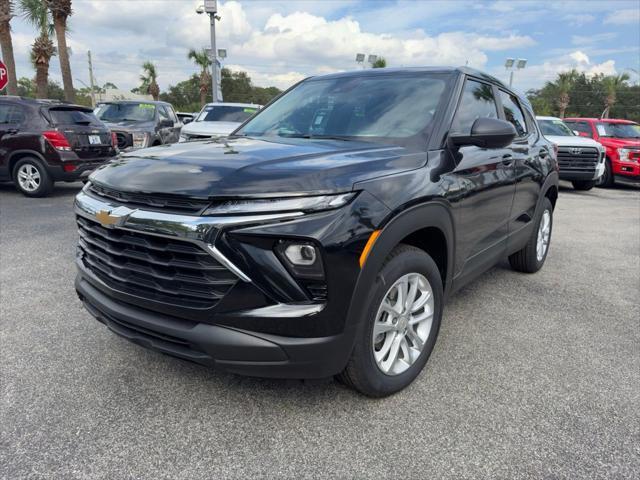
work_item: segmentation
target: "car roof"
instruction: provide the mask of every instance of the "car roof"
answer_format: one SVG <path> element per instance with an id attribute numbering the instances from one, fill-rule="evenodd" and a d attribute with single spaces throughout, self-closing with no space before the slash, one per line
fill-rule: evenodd
<path id="1" fill-rule="evenodd" d="M 213 103 L 208 103 L 204 106 L 206 107 L 211 106 L 226 106 L 245 107 L 261 107 L 263 106 L 259 104 L 249 103 L 245 103 L 223 102 L 211 102 Z"/>
<path id="2" fill-rule="evenodd" d="M 565 118 L 565 120 L 582 121 L 596 122 L 609 123 L 617 123 L 632 124 L 636 124 L 636 122 L 630 120 L 624 119 L 611 119 L 591 118 L 572 117 L 568 118 Z"/>
<path id="3" fill-rule="evenodd" d="M 444 66 L 425 66 L 423 67 L 380 68 L 352 70 L 311 77 L 312 79 L 368 76 L 372 76 L 403 73 L 454 73 L 468 75 L 478 77 L 497 84 L 505 89 L 510 90 L 504 83 L 495 77 L 479 70 L 470 67 L 462 66 L 458 67 Z"/>
<path id="4" fill-rule="evenodd" d="M 98 105 L 105 104 L 144 104 L 165 105 L 171 105 L 169 102 L 149 100 L 114 100 L 112 101 L 97 101 Z"/>
<path id="5" fill-rule="evenodd" d="M 41 107 L 50 109 L 54 108 L 67 109 L 80 109 L 89 111 L 93 108 L 85 106 L 55 99 L 37 99 L 29 97 L 4 95 L 5 96 L 0 96 L 0 100 L 5 101 L 18 101 L 34 107 Z"/>

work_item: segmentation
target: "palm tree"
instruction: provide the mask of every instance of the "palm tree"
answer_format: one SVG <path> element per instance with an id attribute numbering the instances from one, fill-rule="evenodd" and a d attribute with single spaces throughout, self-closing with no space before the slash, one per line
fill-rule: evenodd
<path id="1" fill-rule="evenodd" d="M 191 49 L 188 54 L 188 59 L 192 59 L 196 65 L 201 68 L 200 79 L 200 101 L 201 107 L 205 106 L 207 94 L 211 85 L 212 78 L 208 67 L 212 65 L 212 62 L 205 50 L 197 51 L 195 49 Z"/>
<path id="2" fill-rule="evenodd" d="M 47 98 L 48 90 L 48 80 L 49 66 L 51 57 L 55 55 L 55 48 L 51 39 L 53 31 L 49 13 L 45 3 L 41 0 L 20 0 L 20 6 L 24 18 L 38 30 L 39 34 L 32 45 L 31 60 L 36 70 L 36 98 Z"/>
<path id="3" fill-rule="evenodd" d="M 46 4 L 50 11 L 53 18 L 58 48 L 58 52 L 63 83 L 65 99 L 70 102 L 75 102 L 75 93 L 73 85 L 69 56 L 69 51 L 66 44 L 67 22 L 68 17 L 72 15 L 71 0 L 45 0 Z"/>
<path id="4" fill-rule="evenodd" d="M 2 56 L 4 62 L 7 68 L 8 79 L 7 92 L 10 95 L 17 95 L 18 91 L 14 56 L 10 22 L 13 16 L 13 5 L 11 0 L 0 0 L 0 41 Z"/>
<path id="5" fill-rule="evenodd" d="M 156 102 L 159 99 L 160 89 L 157 83 L 157 71 L 155 65 L 147 60 L 142 66 L 144 74 L 139 77 L 142 82 L 141 90 L 151 95 Z"/>
<path id="6" fill-rule="evenodd" d="M 560 118 L 564 118 L 567 107 L 568 108 L 570 101 L 570 92 L 573 85 L 578 76 L 577 70 L 573 69 L 571 71 L 558 74 L 556 81 L 552 84 L 556 92 Z"/>
<path id="7" fill-rule="evenodd" d="M 387 66 L 387 62 L 385 58 L 383 57 L 378 57 L 375 62 L 372 63 L 372 68 L 384 68 Z"/>
<path id="8" fill-rule="evenodd" d="M 618 89 L 624 86 L 625 82 L 626 82 L 631 78 L 627 73 L 623 73 L 615 76 L 607 76 L 603 78 L 602 83 L 606 90 L 607 95 L 605 101 L 605 107 L 606 107 L 601 116 L 601 118 L 609 118 L 610 111 L 616 101 L 617 93 Z"/>

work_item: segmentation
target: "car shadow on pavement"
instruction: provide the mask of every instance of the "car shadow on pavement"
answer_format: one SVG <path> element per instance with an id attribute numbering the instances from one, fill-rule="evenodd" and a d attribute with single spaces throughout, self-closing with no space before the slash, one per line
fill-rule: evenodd
<path id="1" fill-rule="evenodd" d="M 9 195 L 17 197 L 29 198 L 33 200 L 40 200 L 48 198 L 58 198 L 75 196 L 83 188 L 83 183 L 79 182 L 67 183 L 56 183 L 53 192 L 46 197 L 41 198 L 27 197 L 18 192 L 13 183 L 4 182 L 0 184 L 0 194 L 5 195 Z"/>

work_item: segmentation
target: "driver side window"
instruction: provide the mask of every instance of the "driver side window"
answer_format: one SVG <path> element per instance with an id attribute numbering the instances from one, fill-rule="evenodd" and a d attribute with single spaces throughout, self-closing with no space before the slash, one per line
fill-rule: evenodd
<path id="1" fill-rule="evenodd" d="M 171 121 L 171 120 L 165 106 L 163 105 L 158 106 L 159 118 L 161 122 L 166 121 Z"/>
<path id="2" fill-rule="evenodd" d="M 493 93 L 493 89 L 491 85 L 477 81 L 468 79 L 465 83 L 460 101 L 452 124 L 451 131 L 453 133 L 465 135 L 470 135 L 473 123 L 479 118 L 498 118 L 497 105 Z"/>

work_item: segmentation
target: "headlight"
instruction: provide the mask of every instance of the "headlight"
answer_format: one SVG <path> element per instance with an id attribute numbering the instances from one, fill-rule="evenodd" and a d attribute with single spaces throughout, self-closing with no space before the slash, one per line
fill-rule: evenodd
<path id="1" fill-rule="evenodd" d="M 149 136 L 147 133 L 143 132 L 135 132 L 132 134 L 133 144 L 133 148 L 146 148 L 149 142 L 148 143 Z"/>
<path id="2" fill-rule="evenodd" d="M 631 151 L 630 149 L 624 148 L 618 148 L 617 150 L 618 152 L 620 162 L 621 161 L 630 161 L 629 155 Z"/>
<path id="3" fill-rule="evenodd" d="M 264 199 L 253 199 L 231 200 L 211 205 L 204 213 L 204 215 L 252 214 L 261 213 L 288 212 L 309 212 L 334 209 L 341 207 L 348 203 L 357 193 L 354 192 L 334 195 L 327 195 L 307 197 L 295 197 Z"/>

